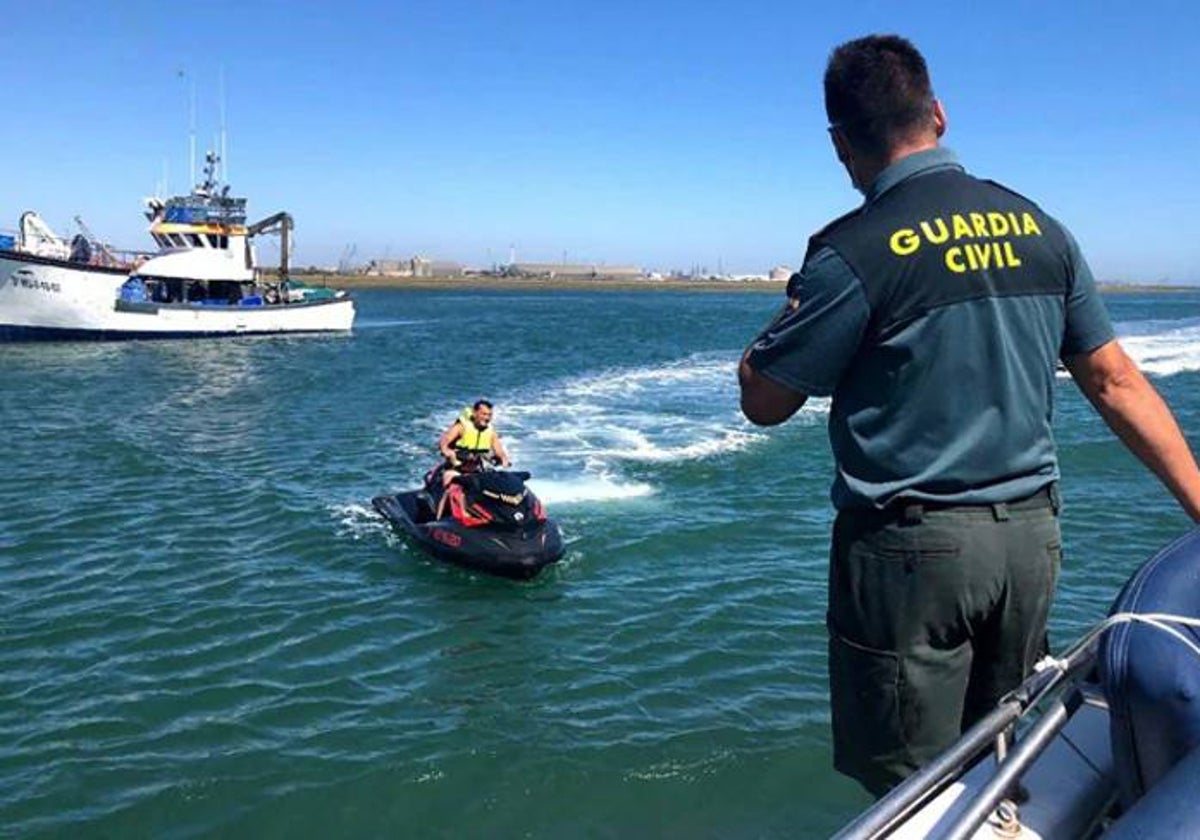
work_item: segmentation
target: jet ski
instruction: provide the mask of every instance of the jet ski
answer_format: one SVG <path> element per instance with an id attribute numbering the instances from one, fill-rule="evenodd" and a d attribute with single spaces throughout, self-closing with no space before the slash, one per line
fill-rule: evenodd
<path id="1" fill-rule="evenodd" d="M 546 566 L 559 560 L 565 551 L 558 525 L 546 517 L 542 504 L 526 485 L 530 472 L 489 469 L 479 466 L 456 477 L 447 489 L 443 489 L 443 466 L 428 472 L 422 489 L 372 498 L 372 506 L 397 529 L 434 557 L 473 570 L 513 579 L 526 580 L 533 578 Z M 444 493 L 447 497 L 441 517 L 437 513 Z"/>

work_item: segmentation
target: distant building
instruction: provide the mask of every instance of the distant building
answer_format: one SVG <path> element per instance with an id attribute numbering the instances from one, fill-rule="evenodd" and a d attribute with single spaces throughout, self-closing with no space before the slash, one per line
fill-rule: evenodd
<path id="1" fill-rule="evenodd" d="M 600 264 L 538 263 L 513 263 L 506 267 L 505 273 L 513 276 L 530 277 L 593 279 L 643 279 L 646 273 L 640 267 L 628 266 L 612 266 Z"/>
<path id="2" fill-rule="evenodd" d="M 784 265 L 773 267 L 769 274 L 769 279 L 772 281 L 785 281 L 789 280 L 793 272 L 790 266 Z"/>
<path id="3" fill-rule="evenodd" d="M 411 276 L 412 272 L 411 261 L 403 260 L 370 260 L 365 268 L 364 273 L 371 276 Z"/>
<path id="4" fill-rule="evenodd" d="M 416 256 L 409 260 L 373 260 L 368 263 L 364 273 L 373 276 L 412 277 L 451 276 L 460 276 L 466 273 L 465 267 L 457 262 L 437 260 Z"/>
<path id="5" fill-rule="evenodd" d="M 467 272 L 462 264 L 456 262 L 440 260 L 434 260 L 418 257 L 414 257 L 411 262 L 411 274 L 416 277 L 447 276 L 462 276 Z"/>

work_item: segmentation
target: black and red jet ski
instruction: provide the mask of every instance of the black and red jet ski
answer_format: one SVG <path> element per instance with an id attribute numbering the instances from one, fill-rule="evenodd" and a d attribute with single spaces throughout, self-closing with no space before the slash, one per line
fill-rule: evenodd
<path id="1" fill-rule="evenodd" d="M 558 525 L 547 518 L 540 502 L 526 484 L 530 474 L 524 471 L 482 470 L 466 473 L 455 478 L 447 490 L 443 491 L 442 466 L 427 473 L 424 487 L 418 490 L 375 497 L 371 503 L 394 527 L 411 537 L 419 546 L 435 557 L 467 568 L 508 578 L 526 580 L 534 577 L 546 566 L 559 560 L 565 551 Z M 438 506 L 444 491 L 448 496 L 442 518 L 437 518 Z"/>

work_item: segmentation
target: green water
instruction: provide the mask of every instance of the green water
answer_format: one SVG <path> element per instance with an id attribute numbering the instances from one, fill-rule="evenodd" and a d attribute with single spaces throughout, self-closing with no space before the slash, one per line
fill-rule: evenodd
<path id="1" fill-rule="evenodd" d="M 767 317 L 775 300 L 759 294 L 646 293 L 361 292 L 353 337 L 0 346 L 0 425 L 6 436 L 0 493 L 0 834 L 27 837 L 826 837 L 867 803 L 867 796 L 831 770 L 823 622 L 830 465 L 820 400 L 779 430 L 757 430 L 739 417 L 734 369 L 739 351 Z M 497 425 L 568 539 L 566 561 L 529 585 L 484 578 L 429 561 L 389 531 L 370 509 L 370 496 L 413 486 L 433 460 L 436 436 L 465 404 L 483 395 L 497 402 Z M 1064 379 L 1055 426 L 1064 470 L 1066 559 L 1052 629 L 1060 646 L 1104 613 L 1123 580 L 1148 554 L 1188 526 L 1171 501 L 1121 449 Z M 1190 432 L 1200 428 L 1200 294 L 1109 298 L 1114 320 Z"/>

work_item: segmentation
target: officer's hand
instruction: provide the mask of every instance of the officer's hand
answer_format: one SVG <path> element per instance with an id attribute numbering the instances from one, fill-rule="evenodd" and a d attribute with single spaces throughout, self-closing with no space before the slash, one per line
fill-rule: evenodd
<path id="1" fill-rule="evenodd" d="M 795 272 L 790 276 L 786 286 L 786 297 L 790 300 L 798 300 L 800 296 L 800 288 L 802 280 L 802 276 L 800 272 Z"/>
<path id="2" fill-rule="evenodd" d="M 452 453 L 449 458 L 449 462 L 451 466 L 456 468 L 462 465 L 461 464 L 460 460 L 456 454 Z"/>

